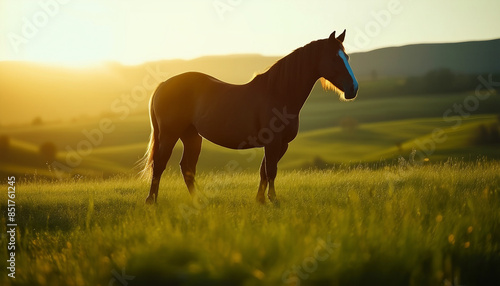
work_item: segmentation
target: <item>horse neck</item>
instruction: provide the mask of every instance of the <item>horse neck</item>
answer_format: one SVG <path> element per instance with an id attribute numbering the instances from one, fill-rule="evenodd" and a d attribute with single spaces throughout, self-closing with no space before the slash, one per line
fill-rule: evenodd
<path id="1" fill-rule="evenodd" d="M 298 114 L 308 97 L 315 83 L 319 77 L 318 67 L 319 55 L 320 54 L 317 48 L 311 47 L 312 43 L 296 50 L 287 56 L 283 58 L 270 68 L 266 73 L 261 75 L 269 92 L 267 96 L 275 97 L 277 105 L 286 106 L 291 113 Z"/>

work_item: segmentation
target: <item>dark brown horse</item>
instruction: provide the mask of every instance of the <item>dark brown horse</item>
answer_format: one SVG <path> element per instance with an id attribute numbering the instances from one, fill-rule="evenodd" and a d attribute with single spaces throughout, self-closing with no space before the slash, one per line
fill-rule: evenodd
<path id="1" fill-rule="evenodd" d="M 246 84 L 240 85 L 228 84 L 203 73 L 189 72 L 172 77 L 159 85 L 151 98 L 150 111 L 152 130 L 148 151 L 145 156 L 145 167 L 143 172 L 148 174 L 152 172 L 150 191 L 145 203 L 155 203 L 157 199 L 160 179 L 174 146 L 179 139 L 183 142 L 184 150 L 180 166 L 189 192 L 193 195 L 195 191 L 194 180 L 203 137 L 216 144 L 233 149 L 242 149 L 264 147 L 265 153 L 260 169 L 260 183 L 257 194 L 257 201 L 265 203 L 265 191 L 269 185 L 268 198 L 273 202 L 277 202 L 274 183 L 277 172 L 277 164 L 287 150 L 288 144 L 297 136 L 299 124 L 299 113 L 316 81 L 320 78 L 324 88 L 336 89 L 346 99 L 353 99 L 357 96 L 358 84 L 348 62 L 348 57 L 342 44 L 345 36 L 345 31 L 336 38 L 334 31 L 328 39 L 317 40 L 297 49 L 278 61 L 263 74 L 258 75 Z"/>

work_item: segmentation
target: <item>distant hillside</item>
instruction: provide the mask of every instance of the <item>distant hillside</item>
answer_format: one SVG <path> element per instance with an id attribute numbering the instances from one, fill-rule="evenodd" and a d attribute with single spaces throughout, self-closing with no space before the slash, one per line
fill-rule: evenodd
<path id="1" fill-rule="evenodd" d="M 32 121 L 34 117 L 40 117 L 45 121 L 77 118 L 83 115 L 95 115 L 103 113 L 109 113 L 112 105 L 117 100 L 125 102 L 135 89 L 145 88 L 147 93 L 144 100 L 133 101 L 133 111 L 146 110 L 149 96 L 154 90 L 149 88 L 174 75 L 189 71 L 198 71 L 207 73 L 225 81 L 238 84 L 247 82 L 253 77 L 254 73 L 260 73 L 277 61 L 280 57 L 266 57 L 258 55 L 229 55 L 227 56 L 210 56 L 189 60 L 166 60 L 147 63 L 135 66 L 125 66 L 118 63 L 105 63 L 99 66 L 78 69 L 74 68 L 55 66 L 26 62 L 0 62 L 0 124 L 25 123 Z"/>
<path id="2" fill-rule="evenodd" d="M 438 44 L 422 44 L 397 47 L 384 48 L 367 52 L 353 54 L 351 57 L 351 66 L 357 76 L 361 78 L 370 76 L 374 70 L 379 76 L 390 77 L 396 76 L 403 77 L 421 75 L 431 70 L 439 68 L 448 68 L 453 71 L 463 73 L 496 73 L 500 72 L 500 39 L 495 40 L 471 42 Z"/>
<path id="3" fill-rule="evenodd" d="M 88 114 L 93 115 L 111 112 L 112 104 L 129 104 L 131 113 L 146 110 L 149 96 L 153 90 L 152 86 L 167 78 L 186 71 L 197 71 L 204 72 L 231 83 L 245 83 L 256 73 L 263 72 L 280 58 L 250 54 L 244 55 L 210 56 L 189 60 L 167 60 L 147 63 L 135 66 L 126 66 L 116 63 L 106 63 L 98 67 L 77 69 L 22 62 L 0 62 L 0 124 L 25 123 L 32 121 L 36 117 L 40 117 L 43 121 L 66 120 Z M 358 80 L 371 79 L 375 73 L 378 77 L 403 77 L 419 75 L 433 69 L 445 67 L 455 72 L 468 73 L 479 73 L 500 72 L 500 39 L 488 41 L 442 44 L 425 44 L 381 49 L 363 53 L 351 54 L 351 64 Z M 127 101 L 133 92 L 145 87 L 147 95 L 131 103 Z"/>

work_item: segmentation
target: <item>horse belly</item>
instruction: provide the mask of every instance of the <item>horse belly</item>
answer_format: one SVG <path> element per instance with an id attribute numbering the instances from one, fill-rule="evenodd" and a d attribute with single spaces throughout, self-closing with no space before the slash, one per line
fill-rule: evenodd
<path id="1" fill-rule="evenodd" d="M 255 120 L 250 118 L 242 119 L 230 116 L 214 116 L 215 118 L 205 118 L 200 120 L 196 126 L 198 133 L 206 139 L 216 144 L 227 148 L 236 149 L 246 149 L 264 146 L 258 140 L 257 133 L 258 135 L 258 130 L 253 123 Z"/>
<path id="2" fill-rule="evenodd" d="M 264 146 L 256 138 L 261 128 L 262 106 L 259 109 L 259 104 L 253 103 L 242 104 L 243 101 L 233 102 L 233 100 L 225 100 L 219 104 L 214 104 L 211 106 L 204 106 L 203 111 L 197 113 L 198 115 L 195 121 L 195 126 L 199 134 L 208 140 L 218 145 L 233 149 L 245 149 Z"/>

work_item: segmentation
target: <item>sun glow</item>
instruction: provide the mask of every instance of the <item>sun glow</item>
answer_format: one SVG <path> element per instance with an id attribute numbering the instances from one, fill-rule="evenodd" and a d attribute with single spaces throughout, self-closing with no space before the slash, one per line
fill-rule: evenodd
<path id="1" fill-rule="evenodd" d="M 21 11 L 23 16 L 10 31 L 6 36 L 12 50 L 12 58 L 16 60 L 40 62 L 73 66 L 88 66 L 100 61 L 109 60 L 116 56 L 115 42 L 118 35 L 111 24 L 112 18 L 102 16 L 110 14 L 106 6 L 100 5 L 96 2 L 77 2 L 73 3 L 69 1 L 55 0 L 51 1 L 40 1 L 37 6 L 31 7 L 30 11 Z"/>
<path id="2" fill-rule="evenodd" d="M 465 22 L 461 20 L 469 16 L 469 2 L 457 3 L 452 11 L 447 3 L 428 0 L 410 4 L 401 4 L 402 12 L 387 19 L 382 16 L 387 6 L 387 1 L 371 1 L 360 10 L 359 4 L 352 1 L 340 3 L 329 1 L 319 9 L 306 1 L 292 1 L 285 8 L 280 1 L 200 1 L 165 1 L 145 0 L 115 1 L 47 0 L 25 1 L 5 0 L 0 2 L 0 33 L 6 36 L 0 43 L 0 61 L 31 61 L 75 65 L 86 65 L 100 61 L 118 61 L 125 64 L 135 64 L 162 59 L 189 59 L 209 55 L 256 53 L 267 55 L 286 55 L 295 48 L 317 39 L 328 36 L 332 29 L 348 29 L 347 42 L 351 53 L 383 47 L 423 42 L 454 42 L 475 39 L 490 39 L 498 37 L 498 29 L 493 28 L 498 21 L 495 13 L 499 5 L 498 1 L 491 1 L 486 5 L 475 5 L 477 19 Z M 423 22 L 420 17 L 431 5 L 443 13 L 435 13 Z M 331 10 L 344 12 L 331 17 Z M 425 29 L 428 33 L 414 33 Z M 446 26 L 449 31 L 461 31 L 444 33 Z M 437 26 L 442 29 L 432 29 Z"/>

